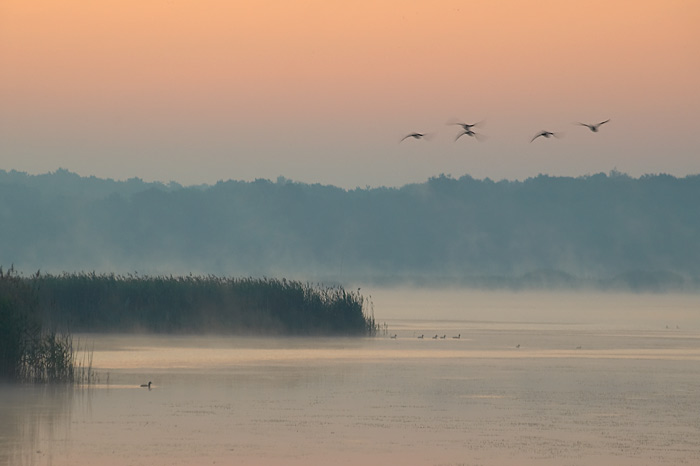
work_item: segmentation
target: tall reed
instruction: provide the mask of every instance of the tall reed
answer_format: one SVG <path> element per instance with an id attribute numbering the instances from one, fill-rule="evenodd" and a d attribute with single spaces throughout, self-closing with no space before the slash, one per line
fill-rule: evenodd
<path id="1" fill-rule="evenodd" d="M 46 383 L 51 382 L 76 382 L 76 374 L 75 353 L 70 335 L 44 331 L 42 327 L 38 305 L 38 296 L 32 282 L 25 280 L 15 272 L 13 266 L 5 273 L 0 266 L 0 378 L 15 381 Z"/>
<path id="2" fill-rule="evenodd" d="M 360 290 L 348 291 L 339 286 L 313 285 L 292 280 L 269 278 L 235 278 L 212 276 L 154 276 L 99 274 L 94 273 L 44 274 L 33 276 L 27 279 L 37 291 L 43 319 L 55 326 L 83 332 L 134 331 L 169 333 L 210 332 L 234 334 L 337 335 L 375 335 L 379 329 L 374 319 L 371 301 L 360 294 Z"/>

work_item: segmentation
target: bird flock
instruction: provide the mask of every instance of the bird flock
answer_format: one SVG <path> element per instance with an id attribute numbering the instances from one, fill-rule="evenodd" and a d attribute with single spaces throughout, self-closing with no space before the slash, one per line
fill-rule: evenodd
<path id="1" fill-rule="evenodd" d="M 483 134 L 475 132 L 474 128 L 478 127 L 483 124 L 483 122 L 469 123 L 454 121 L 446 123 L 449 125 L 455 125 L 461 128 L 454 140 L 455 142 L 463 136 L 471 137 L 481 142 L 486 138 Z M 534 142 L 537 138 L 542 137 L 546 139 L 554 137 L 556 138 L 561 137 L 561 133 L 543 130 L 534 135 L 530 141 L 530 143 Z M 409 138 L 412 138 L 417 140 L 424 139 L 428 140 L 432 137 L 430 133 L 416 132 L 412 132 L 400 139 L 400 143 Z M 576 125 L 584 126 L 594 133 L 598 132 L 600 128 L 603 124 L 608 123 L 610 119 L 597 123 L 592 124 L 577 122 Z"/>
<path id="2" fill-rule="evenodd" d="M 436 334 L 430 338 L 436 340 L 440 339 L 443 340 L 447 338 L 447 334 L 438 335 L 440 334 Z M 425 334 L 416 335 L 414 332 L 413 338 L 417 339 L 422 340 L 426 339 Z M 455 340 L 461 340 L 461 333 L 450 337 Z M 398 339 L 398 334 L 394 333 L 389 335 L 389 339 Z M 519 343 L 514 346 L 515 349 L 521 349 L 521 344 Z M 580 345 L 575 347 L 576 350 L 581 350 L 582 346 Z"/>

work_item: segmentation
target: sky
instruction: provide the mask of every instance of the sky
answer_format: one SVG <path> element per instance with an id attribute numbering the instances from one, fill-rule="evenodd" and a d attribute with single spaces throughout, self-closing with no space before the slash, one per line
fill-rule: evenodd
<path id="1" fill-rule="evenodd" d="M 0 169 L 45 173 L 64 168 L 85 176 L 209 185 L 221 180 L 285 179 L 345 187 L 401 186 L 441 174 L 512 180 L 539 175 L 578 176 L 616 170 L 635 176 L 657 172 L 681 176 L 700 173 L 700 1 L 588 0 L 392 1 L 266 0 L 0 0 Z M 466 136 L 454 141 L 460 130 L 452 121 L 481 122 L 475 130 L 484 136 L 482 141 Z M 596 134 L 577 124 L 609 120 Z M 557 132 L 560 138 L 529 140 L 542 129 Z M 430 133 L 431 140 L 400 139 L 411 132 Z"/>

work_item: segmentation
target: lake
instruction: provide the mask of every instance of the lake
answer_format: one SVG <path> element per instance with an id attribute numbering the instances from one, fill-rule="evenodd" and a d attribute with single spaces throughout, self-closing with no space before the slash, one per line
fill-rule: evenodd
<path id="1" fill-rule="evenodd" d="M 361 290 L 372 296 L 376 321 L 387 323 L 389 335 L 373 338 L 267 338 L 210 336 L 78 335 L 79 344 L 90 349 L 99 382 L 89 387 L 0 386 L 0 463 L 16 465 L 191 465 L 214 464 L 261 465 L 353 465 L 364 464 L 441 465 L 659 465 L 700 464 L 700 296 L 667 294 L 503 293 L 456 290 Z M 151 389 L 139 387 L 151 381 Z"/>

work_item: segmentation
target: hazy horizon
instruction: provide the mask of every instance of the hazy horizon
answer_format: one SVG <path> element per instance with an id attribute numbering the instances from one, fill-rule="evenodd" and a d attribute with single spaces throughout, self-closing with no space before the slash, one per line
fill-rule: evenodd
<path id="1" fill-rule="evenodd" d="M 621 176 L 636 180 L 657 176 L 670 176 L 677 179 L 685 179 L 700 176 L 700 172 L 681 175 L 676 175 L 666 172 L 650 172 L 640 173 L 636 175 L 613 168 L 609 170 L 583 173 L 576 175 L 554 175 L 546 173 L 539 173 L 522 177 L 511 177 L 492 178 L 487 176 L 477 177 L 468 172 L 460 174 L 441 172 L 428 175 L 424 178 L 395 185 L 386 185 L 342 186 L 330 183 L 323 183 L 316 181 L 305 181 L 280 175 L 273 177 L 256 177 L 251 179 L 235 178 L 221 178 L 211 182 L 191 183 L 183 183 L 174 179 L 149 179 L 136 175 L 122 178 L 105 176 L 99 176 L 92 174 L 83 174 L 62 166 L 55 169 L 34 173 L 23 170 L 0 168 L 2 172 L 9 174 L 16 173 L 20 175 L 35 178 L 57 175 L 63 173 L 69 176 L 76 176 L 82 179 L 93 179 L 101 181 L 120 183 L 126 183 L 134 181 L 166 187 L 194 188 L 201 187 L 211 188 L 221 183 L 232 182 L 238 182 L 249 183 L 257 181 L 265 181 L 273 183 L 290 183 L 311 186 L 317 185 L 350 191 L 355 190 L 404 188 L 411 185 L 422 184 L 434 179 L 444 177 L 457 180 L 467 178 L 477 181 L 508 182 L 523 182 L 542 177 L 548 177 L 562 179 L 583 179 L 600 175 L 609 176 Z"/>
<path id="2" fill-rule="evenodd" d="M 700 0 L 484 0 L 360 0 L 349 2 L 318 0 L 0 0 L 0 273 L 4 296 L 0 296 L 1 376 L 38 383 L 0 384 L 0 462 L 61 466 L 78 463 L 315 465 L 398 464 L 567 466 L 700 464 L 700 313 L 700 26 Z M 62 380 L 48 390 L 42 380 Z"/>
<path id="3" fill-rule="evenodd" d="M 636 177 L 646 173 L 668 173 L 677 177 L 700 172 L 699 148 L 700 82 L 700 4 L 691 1 L 651 2 L 521 2 L 514 0 L 467 5 L 450 0 L 430 4 L 391 1 L 342 3 L 274 1 L 270 3 L 174 0 L 127 1 L 109 5 L 69 2 L 8 0 L 0 5 L 0 168 L 44 174 L 62 167 L 82 175 L 122 180 L 131 178 L 194 185 L 228 179 L 244 180 L 285 178 L 346 188 L 406 185 L 443 173 L 494 179 L 524 179 L 541 173 L 554 176 L 574 176 L 618 170 Z M 487 137 L 482 143 L 466 136 L 454 141 L 460 127 L 446 124 L 454 120 L 485 123 L 475 130 Z M 413 131 L 434 133 L 433 140 L 398 140 Z M 563 138 L 529 140 L 542 129 L 562 133 Z M 612 119 L 595 134 L 577 123 L 594 123 Z"/>
<path id="4" fill-rule="evenodd" d="M 348 190 L 332 186 L 279 180 L 231 181 L 196 187 L 148 183 L 137 179 L 121 182 L 77 175 L 65 170 L 40 176 L 0 170 L 0 221 L 4 226 L 0 254 L 0 265 L 17 267 L 27 273 L 87 271 L 122 273 L 270 276 L 336 283 L 356 283 L 434 285 L 446 284 L 488 288 L 697 290 L 700 283 L 700 249 L 695 239 L 700 221 L 694 202 L 700 195 L 700 174 L 678 179 L 667 174 L 633 178 L 616 172 L 577 178 L 542 176 L 519 182 L 483 180 L 442 176 L 394 189 L 382 188 Z"/>

